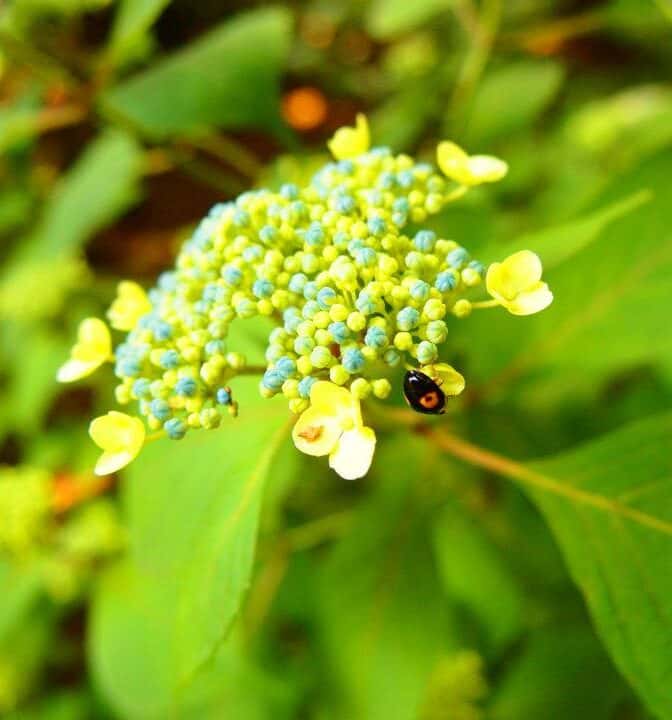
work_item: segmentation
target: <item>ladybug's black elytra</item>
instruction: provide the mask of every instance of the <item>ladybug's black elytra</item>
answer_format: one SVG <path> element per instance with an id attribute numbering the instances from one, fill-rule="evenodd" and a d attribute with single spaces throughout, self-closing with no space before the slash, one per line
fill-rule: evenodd
<path id="1" fill-rule="evenodd" d="M 403 386 L 403 390 L 405 398 L 411 408 L 420 413 L 427 414 L 443 414 L 445 411 L 445 395 L 437 383 L 427 375 L 418 370 L 411 370 L 405 373 Z"/>

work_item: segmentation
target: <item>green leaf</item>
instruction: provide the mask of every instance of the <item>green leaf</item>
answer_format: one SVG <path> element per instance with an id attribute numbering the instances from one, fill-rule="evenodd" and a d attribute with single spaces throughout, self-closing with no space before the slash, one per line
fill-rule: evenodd
<path id="1" fill-rule="evenodd" d="M 402 0 L 372 0 L 366 18 L 366 26 L 373 36 L 379 39 L 387 39 L 399 34 L 408 33 L 429 20 L 434 16 L 449 9 L 454 4 L 456 0 L 417 0 L 413 2 L 406 2 Z"/>
<path id="2" fill-rule="evenodd" d="M 468 116 L 468 129 L 465 141 L 473 151 L 486 147 L 495 141 L 515 132 L 530 127 L 553 99 L 561 88 L 564 77 L 563 66 L 553 61 L 521 60 L 495 69 L 483 79 L 476 92 Z"/>
<path id="3" fill-rule="evenodd" d="M 229 128 L 255 127 L 276 130 L 281 126 L 278 113 L 279 101 L 279 76 L 290 45 L 290 17 L 288 12 L 279 8 L 266 8 L 249 11 L 221 24 L 190 46 L 107 92 L 102 99 L 104 111 L 113 116 L 122 116 L 153 138 L 164 138 L 180 133 L 197 133 L 212 127 Z"/>
<path id="4" fill-rule="evenodd" d="M 56 394 L 61 390 L 55 379 L 57 369 L 67 356 L 68 345 L 62 338 L 47 330 L 24 326 L 14 326 L 16 333 L 13 338 L 22 347 L 30 348 L 27 352 L 19 354 L 15 357 L 11 369 L 12 382 L 8 394 L 8 402 L 12 409 L 9 418 L 9 424 L 16 432 L 25 437 L 38 430 L 42 425 L 44 416 Z"/>
<path id="5" fill-rule="evenodd" d="M 179 640 L 173 632 L 172 604 L 164 586 L 147 581 L 131 564 L 120 564 L 104 574 L 95 596 L 90 627 L 90 658 L 95 680 L 103 694 L 110 699 L 120 716 L 129 720 L 162 720 L 168 716 L 177 720 L 216 720 L 223 717 L 263 720 L 268 717 L 289 719 L 289 691 L 245 661 L 235 642 L 229 641 L 218 649 L 210 663 L 196 676 L 191 684 L 175 685 L 175 676 L 179 671 Z"/>
<path id="6" fill-rule="evenodd" d="M 669 680 L 672 675 L 672 579 L 669 562 L 672 555 L 672 455 L 669 448 L 672 435 L 672 414 L 664 414 L 635 423 L 575 450 L 528 466 L 545 482 L 560 484 L 564 490 L 564 498 L 540 488 L 529 492 L 543 513 L 564 554 L 573 578 L 583 593 L 599 634 L 621 671 L 658 717 L 672 719 L 672 697 L 669 692 Z"/>
<path id="7" fill-rule="evenodd" d="M 398 149 L 408 149 L 416 143 L 435 108 L 439 99 L 432 95 L 432 88 L 427 81 L 416 80 L 412 87 L 402 92 L 396 94 L 389 100 L 380 106 L 371 116 L 372 135 L 376 140 L 377 144 L 389 146 Z"/>
<path id="8" fill-rule="evenodd" d="M 646 84 L 628 88 L 613 95 L 584 104 L 568 118 L 565 131 L 567 138 L 582 148 L 599 155 L 612 167 L 616 165 L 625 165 L 663 148 L 672 140 L 672 89 L 663 85 Z"/>
<path id="9" fill-rule="evenodd" d="M 668 571 L 672 539 L 672 458 L 669 451 L 672 434 L 672 413 L 665 413 L 633 424 L 576 449 L 549 459 L 521 464 L 468 443 L 452 435 L 438 432 L 434 436 L 439 446 L 457 457 L 508 478 L 522 487 L 542 512 L 568 565 L 572 578 L 581 590 L 600 637 L 621 672 L 659 718 L 672 718 L 672 699 L 667 692 L 667 679 L 672 671 L 672 658 L 668 652 L 672 636 L 672 577 Z"/>
<path id="10" fill-rule="evenodd" d="M 172 0 L 121 0 L 120 6 L 117 12 L 113 28 L 109 51 L 115 61 L 122 58 L 129 52 L 142 43 L 148 30 Z"/>
<path id="11" fill-rule="evenodd" d="M 419 439 L 405 436 L 380 441 L 373 469 L 371 498 L 361 504 L 346 536 L 338 544 L 322 568 L 319 590 L 321 629 L 329 662 L 344 706 L 336 716 L 354 720 L 414 720 L 425 693 L 431 672 L 439 658 L 449 650 L 456 649 L 456 629 L 450 606 L 444 600 L 434 565 L 427 529 L 427 508 L 423 512 L 419 491 L 436 470 L 436 460 Z"/>
<path id="12" fill-rule="evenodd" d="M 539 315 L 524 318 L 510 316 L 503 310 L 479 311 L 458 327 L 454 336 L 470 346 L 471 380 L 487 379 L 486 392 L 493 396 L 508 390 L 510 384 L 517 381 L 526 402 L 550 404 L 565 396 L 570 387 L 573 398 L 595 394 L 610 373 L 644 364 L 653 364 L 668 374 L 672 373 L 672 335 L 667 331 L 669 299 L 672 295 L 672 245 L 669 229 L 672 188 L 666 180 L 672 168 L 672 152 L 668 151 L 648 160 L 632 172 L 617 180 L 596 205 L 616 211 L 622 201 L 646 190 L 652 193 L 652 199 L 610 223 L 595 240 L 544 275 L 555 296 L 553 304 Z"/>
<path id="13" fill-rule="evenodd" d="M 4 558 L 0 558 L 0 586 L 3 590 L 0 600 L 0 644 L 4 643 L 8 635 L 15 631 L 18 626 L 34 608 L 41 595 L 42 587 L 41 577 L 36 567 L 32 565 L 24 567 L 15 564 Z"/>
<path id="14" fill-rule="evenodd" d="M 611 720 L 617 708 L 627 694 L 624 687 L 593 634 L 587 626 L 563 624 L 563 628 L 545 628 L 535 631 L 524 643 L 521 654 L 509 661 L 497 685 L 487 716 L 490 720 L 520 720 L 524 718 L 543 718 L 547 720 L 566 720 L 571 717 L 594 720 Z"/>
<path id="15" fill-rule="evenodd" d="M 652 191 L 646 188 L 575 220 L 537 232 L 528 233 L 510 243 L 485 248 L 481 254 L 482 262 L 489 263 L 500 259 L 521 250 L 531 249 L 541 257 L 545 272 L 570 259 L 600 237 L 601 233 L 612 223 L 649 202 L 653 196 Z"/>
<path id="16" fill-rule="evenodd" d="M 117 130 L 108 130 L 91 143 L 56 187 L 44 210 L 42 218 L 34 235 L 21 246 L 15 260 L 45 263 L 52 260 L 69 257 L 78 251 L 88 238 L 114 220 L 137 199 L 142 157 L 140 147 L 131 137 Z"/>
<path id="17" fill-rule="evenodd" d="M 59 314 L 69 292 L 85 283 L 88 269 L 78 256 L 82 247 L 91 236 L 112 222 L 138 198 L 142 157 L 139 145 L 127 135 L 115 130 L 107 130 L 90 144 L 74 165 L 60 181 L 43 209 L 41 220 L 31 235 L 21 242 L 0 273 L 0 316 L 22 321 L 31 321 Z M 38 344 L 38 356 L 42 356 L 39 345 L 47 346 L 42 340 Z M 29 360 L 37 367 L 39 358 Z"/>
<path id="18" fill-rule="evenodd" d="M 39 127 L 39 111 L 30 108 L 18 107 L 0 109 L 0 154 L 4 153 L 8 150 L 20 145 L 33 137 L 37 134 Z"/>
<path id="19" fill-rule="evenodd" d="M 523 604 L 520 590 L 511 572 L 497 548 L 476 519 L 469 516 L 467 509 L 450 502 L 443 506 L 433 523 L 434 546 L 438 562 L 439 571 L 451 601 L 465 607 L 476 619 L 484 630 L 485 644 L 490 652 L 497 654 L 516 638 L 523 628 Z"/>
<path id="20" fill-rule="evenodd" d="M 239 609 L 250 580 L 263 488 L 272 469 L 275 482 L 283 482 L 284 474 L 293 472 L 293 464 L 276 465 L 273 458 L 289 431 L 286 407 L 259 398 L 256 380 L 243 377 L 231 384 L 241 404 L 241 417 L 218 430 L 193 433 L 177 444 L 165 439 L 149 445 L 130 467 L 125 487 L 130 524 L 131 559 L 142 585 L 136 589 L 143 599 L 147 595 L 151 606 L 158 597 L 162 606 L 161 632 L 169 634 L 170 646 L 158 651 L 145 683 L 128 677 L 125 659 L 108 641 L 113 632 L 102 620 L 93 625 L 94 660 L 100 681 L 112 703 L 123 708 L 131 695 L 138 710 L 145 707 L 148 715 L 175 701 L 179 690 L 189 685 L 200 668 L 213 657 Z M 140 658 L 149 639 L 139 630 L 126 640 L 125 654 Z M 161 687 L 160 695 L 152 691 L 152 682 Z M 105 602 L 105 591 L 99 601 Z"/>

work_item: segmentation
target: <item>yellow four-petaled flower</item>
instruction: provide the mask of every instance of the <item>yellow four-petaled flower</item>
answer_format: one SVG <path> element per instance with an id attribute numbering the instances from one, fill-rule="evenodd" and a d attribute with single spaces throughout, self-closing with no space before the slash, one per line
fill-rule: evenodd
<path id="1" fill-rule="evenodd" d="M 144 424 L 139 418 L 115 411 L 110 411 L 106 415 L 95 418 L 89 425 L 89 434 L 93 440 L 103 451 L 96 464 L 94 471 L 96 475 L 106 475 L 117 471 L 131 462 L 139 453 L 144 443 L 146 433 Z"/>
<path id="2" fill-rule="evenodd" d="M 311 406 L 302 413 L 293 429 L 293 439 L 297 448 L 304 453 L 315 456 L 329 455 L 329 466 L 345 479 L 352 480 L 363 477 L 370 467 L 375 449 L 376 439 L 374 431 L 370 428 L 363 425 L 359 400 L 354 397 L 349 390 L 326 381 L 319 381 L 313 384 L 310 394 Z"/>
<path id="3" fill-rule="evenodd" d="M 543 267 L 540 258 L 534 253 L 528 250 L 523 250 L 510 256 L 500 263 L 494 263 L 489 266 L 486 277 L 486 288 L 489 294 L 512 314 L 521 316 L 534 314 L 548 307 L 553 300 L 553 295 L 546 283 L 541 280 Z"/>
<path id="4" fill-rule="evenodd" d="M 471 187 L 484 183 L 495 182 L 503 178 L 508 173 L 508 165 L 500 159 L 490 155 L 469 155 L 455 143 L 448 141 L 444 141 L 437 146 L 437 162 L 444 175 L 464 186 Z"/>

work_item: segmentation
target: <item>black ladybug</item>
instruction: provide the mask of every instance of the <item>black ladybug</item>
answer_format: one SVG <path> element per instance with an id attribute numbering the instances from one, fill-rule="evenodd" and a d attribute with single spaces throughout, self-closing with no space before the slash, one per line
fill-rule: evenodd
<path id="1" fill-rule="evenodd" d="M 411 408 L 420 413 L 427 414 L 443 414 L 445 411 L 445 395 L 437 383 L 427 375 L 418 370 L 411 370 L 405 373 L 403 388 L 405 398 Z"/>

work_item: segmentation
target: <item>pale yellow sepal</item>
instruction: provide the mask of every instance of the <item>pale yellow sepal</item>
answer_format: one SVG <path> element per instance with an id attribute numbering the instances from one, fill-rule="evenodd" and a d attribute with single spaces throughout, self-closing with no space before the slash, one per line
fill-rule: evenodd
<path id="1" fill-rule="evenodd" d="M 553 295 L 546 283 L 541 281 L 543 269 L 540 258 L 534 253 L 528 250 L 524 250 L 513 254 L 500 263 L 494 263 L 489 266 L 486 277 L 486 287 L 488 293 L 512 314 L 521 316 L 537 313 L 549 306 L 553 300 Z"/>
<path id="2" fill-rule="evenodd" d="M 337 130 L 331 139 L 327 143 L 330 151 L 337 160 L 343 160 L 358 156 L 368 151 L 370 146 L 370 133 L 367 119 L 364 114 L 358 114 L 356 118 L 356 127 L 345 126 Z"/>
<path id="3" fill-rule="evenodd" d="M 315 456 L 329 456 L 330 466 L 344 479 L 353 480 L 363 477 L 369 471 L 375 448 L 376 438 L 373 430 L 363 425 L 359 400 L 347 389 L 325 381 L 318 381 L 312 385 L 310 397 L 311 406 L 301 414 L 293 429 L 293 439 L 297 448 L 304 453 Z"/>
<path id="4" fill-rule="evenodd" d="M 98 318 L 87 318 L 81 322 L 78 328 L 77 341 L 70 351 L 70 359 L 59 368 L 56 379 L 60 382 L 71 382 L 87 376 L 96 370 L 102 364 L 110 359 L 112 350 L 110 333 L 106 324 Z"/>
<path id="5" fill-rule="evenodd" d="M 466 384 L 464 376 L 456 370 L 451 365 L 444 363 L 436 363 L 422 368 L 423 372 L 440 383 L 441 390 L 448 396 L 456 396 L 462 393 Z"/>
<path id="6" fill-rule="evenodd" d="M 508 165 L 500 159 L 493 156 L 483 155 L 470 156 L 454 142 L 444 141 L 437 146 L 437 162 L 444 175 L 464 186 L 470 187 L 485 183 L 500 181 L 508 172 Z"/>
<path id="7" fill-rule="evenodd" d="M 139 418 L 115 411 L 110 411 L 106 415 L 96 418 L 90 423 L 89 434 L 93 440 L 103 451 L 96 464 L 94 471 L 96 475 L 105 475 L 113 473 L 130 463 L 139 453 L 144 443 L 146 433 L 144 424 Z"/>
<path id="8" fill-rule="evenodd" d="M 130 331 L 135 327 L 139 319 L 152 311 L 152 305 L 144 289 L 138 284 L 132 281 L 122 281 L 118 285 L 116 298 L 108 310 L 108 317 L 113 328 L 123 331 Z"/>

